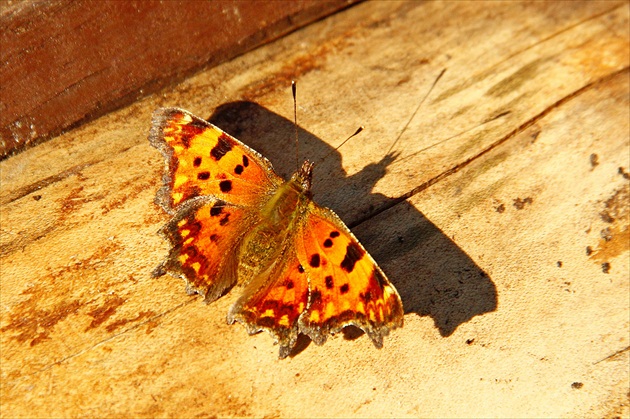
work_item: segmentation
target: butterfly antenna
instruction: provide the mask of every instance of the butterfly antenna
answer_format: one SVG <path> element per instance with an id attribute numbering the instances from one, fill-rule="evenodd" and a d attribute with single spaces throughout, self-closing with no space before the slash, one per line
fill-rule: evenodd
<path id="1" fill-rule="evenodd" d="M 296 89 L 296 82 L 292 80 L 292 91 L 294 106 L 294 125 L 295 129 L 296 159 L 296 170 L 299 170 L 299 148 L 298 133 L 297 116 L 297 112 Z"/>
<path id="2" fill-rule="evenodd" d="M 387 154 L 391 153 L 391 152 L 395 145 L 399 140 L 405 132 L 412 120 L 414 119 L 420 108 L 432 91 L 438 82 L 445 72 L 447 68 L 444 68 L 434 81 L 431 87 L 427 93 L 416 108 L 415 110 L 400 133 L 390 147 Z"/>
<path id="3" fill-rule="evenodd" d="M 316 166 L 320 164 L 334 152 L 336 151 L 342 146 L 349 140 L 364 130 L 364 126 L 360 126 L 355 132 L 336 147 L 328 153 L 316 163 L 313 165 Z"/>

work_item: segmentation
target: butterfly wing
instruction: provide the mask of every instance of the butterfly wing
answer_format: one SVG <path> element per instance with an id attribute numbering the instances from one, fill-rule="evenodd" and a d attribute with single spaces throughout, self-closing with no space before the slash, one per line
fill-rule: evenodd
<path id="1" fill-rule="evenodd" d="M 171 249 L 168 258 L 155 273 L 160 274 L 166 272 L 182 277 L 187 281 L 188 291 L 204 295 L 207 301 L 213 301 L 234 284 L 237 278 L 238 260 L 238 250 L 242 239 L 251 223 L 255 221 L 258 207 L 281 183 L 282 179 L 275 174 L 268 160 L 242 143 L 206 121 L 184 110 L 176 108 L 162 108 L 155 112 L 149 138 L 150 143 L 162 152 L 165 158 L 165 171 L 162 185 L 155 200 L 167 212 L 174 215 L 173 219 L 161 229 L 161 233 L 170 241 Z"/>
<path id="2" fill-rule="evenodd" d="M 271 334 L 280 345 L 280 358 L 288 356 L 295 345 L 299 332 L 306 334 L 317 344 L 324 344 L 328 335 L 338 332 L 345 326 L 354 325 L 365 331 L 377 347 L 382 347 L 383 338 L 392 329 L 403 325 L 403 307 L 398 293 L 375 262 L 345 225 L 332 211 L 318 206 L 311 201 L 299 227 L 288 239 L 286 247 L 278 262 L 262 272 L 248 284 L 228 315 L 228 322 L 238 321 L 244 325 L 250 334 L 265 330 Z"/>
<path id="3" fill-rule="evenodd" d="M 255 151 L 208 122 L 184 110 L 176 108 L 163 108 L 155 111 L 149 138 L 151 144 L 162 152 L 166 161 L 163 187 L 159 191 L 155 201 L 172 215 L 182 203 L 197 196 L 211 196 L 228 203 L 245 206 L 254 204 L 274 190 L 282 183 L 282 179 L 274 173 L 270 162 Z"/>
<path id="4" fill-rule="evenodd" d="M 213 301 L 222 295 L 224 291 L 233 286 L 237 279 L 238 259 L 238 249 L 245 231 L 250 223 L 250 217 L 245 209 L 206 197 L 200 197 L 183 203 L 175 215 L 159 232 L 170 241 L 171 247 L 169 255 L 160 268 L 165 271 L 186 279 L 188 293 L 197 293 L 205 296 L 207 302 Z"/>
<path id="5" fill-rule="evenodd" d="M 293 247 L 289 247 L 285 252 L 283 257 L 279 258 L 277 263 L 261 273 L 246 286 L 240 298 L 232 307 L 228 315 L 228 323 L 238 321 L 244 325 L 251 335 L 265 329 L 269 332 L 280 346 L 280 358 L 284 358 L 289 355 L 296 342 L 298 335 L 298 319 L 306 307 L 308 299 L 308 283 L 304 269 L 299 263 Z"/>
<path id="6" fill-rule="evenodd" d="M 307 308 L 298 321 L 300 332 L 307 334 L 316 344 L 324 344 L 328 334 L 339 332 L 346 325 L 354 325 L 364 330 L 378 348 L 382 347 L 383 338 L 391 329 L 403 326 L 403 309 L 401 300 L 396 290 L 375 262 L 337 215 L 329 209 L 320 207 L 310 201 L 305 221 L 302 224 L 301 233 L 297 235 L 296 247 L 298 260 L 306 271 L 309 282 L 309 299 Z"/>

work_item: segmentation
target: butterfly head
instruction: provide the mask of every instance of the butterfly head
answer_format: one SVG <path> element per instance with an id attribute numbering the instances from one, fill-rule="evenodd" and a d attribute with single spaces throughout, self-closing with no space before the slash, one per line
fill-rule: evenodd
<path id="1" fill-rule="evenodd" d="M 302 190 L 306 192 L 310 191 L 312 179 L 312 174 L 314 163 L 307 160 L 305 160 L 300 169 L 291 177 L 291 182 L 296 184 L 300 186 Z"/>

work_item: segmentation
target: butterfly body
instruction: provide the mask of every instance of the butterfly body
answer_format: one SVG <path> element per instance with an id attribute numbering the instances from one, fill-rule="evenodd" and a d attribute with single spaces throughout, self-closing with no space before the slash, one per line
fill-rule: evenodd
<path id="1" fill-rule="evenodd" d="M 287 239 L 289 234 L 297 228 L 297 224 L 306 210 L 310 196 L 310 181 L 312 174 L 312 164 L 307 161 L 299 171 L 288 181 L 280 185 L 267 201 L 262 201 L 258 210 L 252 211 L 251 227 L 244 234 L 239 253 L 239 277 L 236 282 L 242 284 L 246 284 L 259 273 L 266 270 L 275 263 L 289 243 Z"/>
<path id="2" fill-rule="evenodd" d="M 201 294 L 210 303 L 237 284 L 242 293 L 228 313 L 228 323 L 241 322 L 250 333 L 267 330 L 280 345 L 280 356 L 284 358 L 290 354 L 299 333 L 307 334 L 316 344 L 324 344 L 328 335 L 338 332 L 347 325 L 354 325 L 365 331 L 377 347 L 381 347 L 383 338 L 393 328 L 403 326 L 403 308 L 397 291 L 347 227 L 333 212 L 314 203 L 310 192 L 313 164 L 306 161 L 288 182 L 281 180 L 264 157 L 214 126 L 182 109 L 166 108 L 155 111 L 149 139 L 152 145 L 159 149 L 165 157 L 164 183 L 155 201 L 174 217 L 160 230 L 171 244 L 170 253 L 160 270 L 186 279 L 188 292 Z"/>

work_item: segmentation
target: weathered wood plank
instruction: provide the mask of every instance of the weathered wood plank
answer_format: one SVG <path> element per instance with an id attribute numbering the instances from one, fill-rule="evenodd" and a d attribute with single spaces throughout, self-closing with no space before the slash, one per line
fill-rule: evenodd
<path id="1" fill-rule="evenodd" d="M 205 67 L 225 61 L 347 6 L 352 2 L 343 0 L 284 2 L 259 1 L 255 2 L 221 1 L 204 2 L 170 1 L 166 2 L 84 1 L 55 0 L 51 1 L 24 1 L 1 5 L 0 18 L 0 158 L 53 135 L 152 93 Z"/>
<path id="2" fill-rule="evenodd" d="M 623 416 L 628 414 L 628 177 L 629 165 L 628 78 L 629 44 L 627 3 L 599 2 L 563 3 L 404 3 L 376 2 L 359 5 L 228 63 L 202 73 L 159 96 L 153 96 L 0 163 L 1 246 L 2 416 L 546 416 Z M 146 141 L 151 111 L 159 105 L 178 105 L 210 118 L 269 157 L 283 175 L 294 169 L 290 79 L 298 79 L 302 155 L 318 159 L 361 123 L 367 131 L 332 155 L 317 171 L 316 199 L 338 211 L 348 223 L 367 219 L 354 230 L 400 290 L 406 310 L 406 325 L 386 340 L 384 350 L 376 351 L 365 337 L 336 338 L 320 348 L 303 341 L 294 357 L 280 362 L 268 335 L 247 336 L 242 327 L 225 325 L 225 313 L 236 297 L 230 294 L 209 306 L 185 295 L 181 281 L 148 276 L 167 250 L 154 231 L 167 219 L 152 203 L 162 167 L 160 156 Z M 448 69 L 410 123 L 409 119 L 443 68 Z M 391 146 L 398 156 L 386 157 Z"/>

